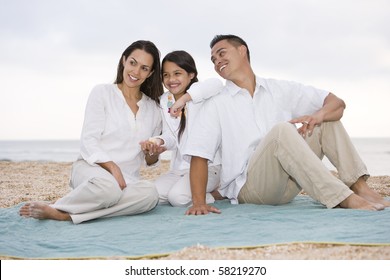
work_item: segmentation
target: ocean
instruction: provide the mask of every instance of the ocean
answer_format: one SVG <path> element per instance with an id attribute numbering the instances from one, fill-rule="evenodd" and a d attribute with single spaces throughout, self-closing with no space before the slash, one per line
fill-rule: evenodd
<path id="1" fill-rule="evenodd" d="M 71 162 L 77 159 L 79 151 L 79 140 L 35 140 L 33 141 L 0 141 L 0 161 L 43 161 L 66 162 Z M 351 138 L 360 155 L 367 166 L 371 175 L 375 176 L 384 175 L 390 175 L 390 138 Z M 325 157 L 324 164 L 330 169 L 334 169 L 330 162 Z M 170 153 L 167 152 L 162 155 L 162 159 L 170 159 Z"/>

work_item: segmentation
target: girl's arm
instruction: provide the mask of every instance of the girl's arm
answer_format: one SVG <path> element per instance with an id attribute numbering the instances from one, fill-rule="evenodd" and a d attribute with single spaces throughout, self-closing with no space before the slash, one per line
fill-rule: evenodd
<path id="1" fill-rule="evenodd" d="M 223 87 L 221 80 L 214 78 L 210 78 L 202 82 L 197 82 L 191 85 L 187 92 L 172 105 L 170 113 L 172 117 L 178 117 L 182 109 L 188 101 L 193 101 L 194 103 L 198 103 L 202 102 L 219 93 Z"/>

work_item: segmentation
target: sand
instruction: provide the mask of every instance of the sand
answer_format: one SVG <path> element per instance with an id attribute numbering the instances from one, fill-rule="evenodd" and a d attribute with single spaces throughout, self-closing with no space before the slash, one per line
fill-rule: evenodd
<path id="1" fill-rule="evenodd" d="M 350 260 L 369 259 L 376 260 L 381 259 L 390 260 L 390 246 L 364 246 L 329 244 L 296 243 L 257 247 L 259 248 L 241 249 L 211 248 L 200 245 L 183 249 L 166 256 L 163 256 L 158 259 L 190 260 L 194 259 L 201 260 L 238 260 L 250 259 L 297 260 L 310 259 L 314 260 L 343 259 Z M 20 203 L 30 201 L 44 201 L 53 202 L 70 191 L 68 184 L 71 167 L 71 163 L 41 162 L 12 162 L 0 161 L 0 208 L 11 207 Z M 369 186 L 374 189 L 383 196 L 390 196 L 390 176 L 375 176 L 368 179 Z M 165 172 L 169 169 L 169 161 L 162 161 L 159 167 L 142 170 L 142 175 L 147 179 L 153 179 Z M 0 256 L 1 260 L 5 258 Z"/>

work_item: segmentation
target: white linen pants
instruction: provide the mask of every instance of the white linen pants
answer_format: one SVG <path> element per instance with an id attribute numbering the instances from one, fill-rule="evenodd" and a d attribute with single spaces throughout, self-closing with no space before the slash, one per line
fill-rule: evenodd
<path id="1" fill-rule="evenodd" d="M 353 193 L 350 188 L 361 176 L 368 175 L 367 169 L 358 154 L 341 122 L 335 121 L 333 122 L 325 122 L 313 130 L 313 134 L 305 139 L 298 133 L 296 127 L 289 123 L 282 123 L 275 126 L 259 144 L 251 158 L 248 166 L 247 179 L 239 194 L 238 199 L 240 203 L 268 204 L 273 205 L 288 203 L 303 189 L 306 193 L 329 208 L 333 208 Z M 336 178 L 325 166 L 321 160 L 325 155 L 336 168 L 340 179 Z"/>
<path id="2" fill-rule="evenodd" d="M 158 204 L 158 194 L 153 183 L 146 181 L 139 181 L 132 184 L 127 184 L 126 188 L 121 190 L 115 178 L 107 171 L 99 166 L 92 166 L 83 160 L 78 160 L 73 164 L 70 185 L 72 191 L 57 201 L 51 206 L 59 210 L 69 213 L 74 224 L 98 218 L 139 214 L 153 209 Z"/>
<path id="3" fill-rule="evenodd" d="M 172 206 L 179 207 L 187 207 L 191 205 L 192 201 L 192 197 L 190 183 L 189 170 L 183 170 L 181 171 L 171 171 L 158 177 L 155 182 L 156 187 L 159 194 L 159 204 L 166 204 L 170 203 Z M 215 190 L 219 187 L 220 179 L 220 175 L 221 165 L 215 166 L 209 166 L 208 171 L 208 179 L 206 193 L 206 203 L 214 203 L 215 201 L 214 197 L 209 193 Z"/>

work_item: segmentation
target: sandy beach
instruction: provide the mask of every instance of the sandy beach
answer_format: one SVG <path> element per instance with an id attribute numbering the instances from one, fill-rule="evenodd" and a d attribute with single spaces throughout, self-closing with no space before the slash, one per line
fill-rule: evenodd
<path id="1" fill-rule="evenodd" d="M 200 245 L 183 249 L 177 252 L 165 256 L 161 256 L 160 259 L 165 259 L 188 260 L 192 259 L 205 260 L 268 259 L 289 260 L 296 259 L 300 260 L 305 259 L 318 259 L 322 260 L 331 259 L 341 259 L 354 260 L 361 259 L 372 260 L 381 259 L 390 260 L 390 246 L 366 246 L 331 244 L 294 243 L 242 249 L 211 248 Z M 14 162 L 0 161 L 0 208 L 11 207 L 23 202 L 32 201 L 43 201 L 52 202 L 69 192 L 68 184 L 71 166 L 71 163 L 44 162 Z M 390 176 L 375 176 L 369 178 L 368 182 L 370 187 L 374 189 L 383 196 L 390 196 Z M 162 161 L 159 167 L 148 169 L 142 169 L 143 178 L 152 180 L 169 169 L 169 161 Z M 1 260 L 6 258 L 0 256 Z"/>

